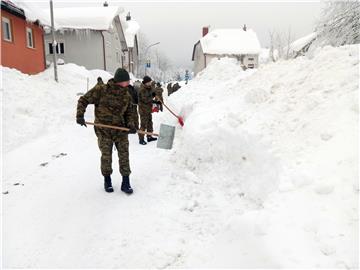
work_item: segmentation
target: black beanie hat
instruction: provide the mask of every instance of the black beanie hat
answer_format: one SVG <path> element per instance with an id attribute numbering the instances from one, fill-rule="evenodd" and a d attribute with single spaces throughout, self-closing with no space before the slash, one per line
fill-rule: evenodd
<path id="1" fill-rule="evenodd" d="M 115 73 L 114 80 L 115 83 L 127 81 L 131 80 L 130 79 L 129 73 L 124 69 L 122 68 L 118 68 Z"/>
<path id="2" fill-rule="evenodd" d="M 148 76 L 144 76 L 142 83 L 145 84 L 152 81 L 152 79 Z"/>

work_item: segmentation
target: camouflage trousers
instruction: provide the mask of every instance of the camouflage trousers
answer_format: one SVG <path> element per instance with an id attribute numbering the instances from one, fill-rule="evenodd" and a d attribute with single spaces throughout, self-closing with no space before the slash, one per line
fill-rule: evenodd
<path id="1" fill-rule="evenodd" d="M 102 175 L 106 176 L 107 175 L 111 175 L 113 171 L 112 168 L 112 153 L 114 144 L 117 150 L 118 156 L 119 169 L 122 176 L 129 176 L 131 172 L 130 168 L 129 159 L 129 147 L 128 134 L 115 130 L 106 130 L 103 128 L 99 128 L 95 127 L 95 132 L 97 136 L 98 140 L 98 145 L 101 152 L 101 171 Z"/>
<path id="2" fill-rule="evenodd" d="M 148 110 L 141 109 L 139 106 L 140 122 L 140 130 L 149 132 L 153 132 L 153 126 L 152 119 L 151 108 L 150 110 L 146 109 Z M 144 139 L 144 135 L 143 134 L 139 134 L 139 138 L 143 140 Z"/>

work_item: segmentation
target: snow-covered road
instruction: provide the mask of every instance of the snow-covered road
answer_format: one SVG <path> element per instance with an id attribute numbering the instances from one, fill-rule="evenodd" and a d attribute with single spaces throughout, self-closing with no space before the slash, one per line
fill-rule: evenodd
<path id="1" fill-rule="evenodd" d="M 154 116 L 155 131 L 161 122 L 177 126 L 173 149 L 169 151 L 157 149 L 155 142 L 145 146 L 138 145 L 137 135 L 130 136 L 131 182 L 135 192 L 130 197 L 121 192 L 116 151 L 113 156 L 113 181 L 115 192 L 110 194 L 103 191 L 103 181 L 100 171 L 100 154 L 92 127 L 84 128 L 75 124 L 75 108 L 78 95 L 83 91 L 88 76 L 93 84 L 100 73 L 107 80 L 110 75 L 100 71 L 89 71 L 69 63 L 60 67 L 61 82 L 57 84 L 51 81 L 52 74 L 50 70 L 35 76 L 28 76 L 4 67 L 4 151 L 2 191 L 3 244 L 2 259 L 3 266 L 9 268 L 151 268 L 198 267 L 275 268 L 355 268 L 359 266 L 358 199 L 359 192 L 358 171 L 358 73 L 359 55 L 357 46 L 345 46 L 338 48 L 325 47 L 310 58 L 306 57 L 265 65 L 256 71 L 242 71 L 234 60 L 225 58 L 211 63 L 205 71 L 166 100 L 170 107 L 185 117 L 185 127 L 181 128 L 174 117 L 165 111 Z M 85 120 L 93 120 L 92 111 L 89 107 Z"/>
<path id="2" fill-rule="evenodd" d="M 103 191 L 103 180 L 99 170 L 99 152 L 95 135 L 91 127 L 85 128 L 75 125 L 62 127 L 58 133 L 48 135 L 32 141 L 24 146 L 7 154 L 4 163 L 6 177 L 3 184 L 3 192 L 9 192 L 3 197 L 4 219 L 3 228 L 4 242 L 3 249 L 6 266 L 45 268 L 59 267 L 84 268 L 110 268 L 153 267 L 158 268 L 182 266 L 190 253 L 201 251 L 201 242 L 209 240 L 223 228 L 225 222 L 233 213 L 242 213 L 244 205 L 240 196 L 234 205 L 228 203 L 225 190 L 217 190 L 212 186 L 202 185 L 197 177 L 165 161 L 169 159 L 169 151 L 157 149 L 155 143 L 144 146 L 138 145 L 137 136 L 130 136 L 131 164 L 133 172 L 131 176 L 134 194 L 129 196 L 120 191 L 120 176 L 114 152 L 113 180 L 115 192 L 108 194 Z"/>

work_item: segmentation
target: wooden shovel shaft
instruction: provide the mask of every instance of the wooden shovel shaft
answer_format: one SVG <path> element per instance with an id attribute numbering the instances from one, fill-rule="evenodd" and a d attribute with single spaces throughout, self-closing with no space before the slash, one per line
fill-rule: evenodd
<path id="1" fill-rule="evenodd" d="M 171 113 L 176 117 L 179 118 L 179 116 L 174 113 L 165 103 L 164 105 L 164 102 L 158 98 L 155 98 L 162 103 L 162 105 L 166 107 L 169 111 Z"/>
<path id="2" fill-rule="evenodd" d="M 127 131 L 127 133 L 130 129 L 128 128 L 120 127 L 109 125 L 101 124 L 99 123 L 85 122 L 86 124 L 101 127 L 115 129 L 123 131 Z M 137 130 L 137 133 L 146 135 L 155 136 L 159 136 L 159 134 L 155 133 L 146 132 L 141 130 Z"/>

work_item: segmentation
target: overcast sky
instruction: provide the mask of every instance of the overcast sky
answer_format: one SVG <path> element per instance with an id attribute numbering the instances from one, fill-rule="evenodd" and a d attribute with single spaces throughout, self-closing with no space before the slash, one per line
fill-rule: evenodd
<path id="1" fill-rule="evenodd" d="M 193 45 L 201 38 L 203 26 L 210 25 L 210 30 L 218 28 L 235 28 L 242 27 L 244 23 L 257 33 L 261 46 L 265 47 L 269 46 L 269 30 L 274 30 L 280 33 L 285 33 L 290 28 L 295 40 L 312 32 L 320 15 L 321 7 L 320 1 L 299 1 L 295 2 L 289 1 L 266 1 L 258 2 L 254 1 L 244 2 L 239 1 L 235 2 L 155 2 L 151 1 L 133 2 L 116 1 L 106 0 L 111 5 L 118 5 L 123 7 L 131 12 L 132 18 L 140 24 L 141 30 L 146 36 L 149 43 L 161 42 L 160 44 L 151 48 L 151 50 L 158 50 L 164 52 L 174 65 L 188 68 L 193 66 L 191 61 Z M 99 5 L 104 1 L 83 1 L 79 2 L 67 0 L 55 1 L 55 6 L 84 5 Z"/>

